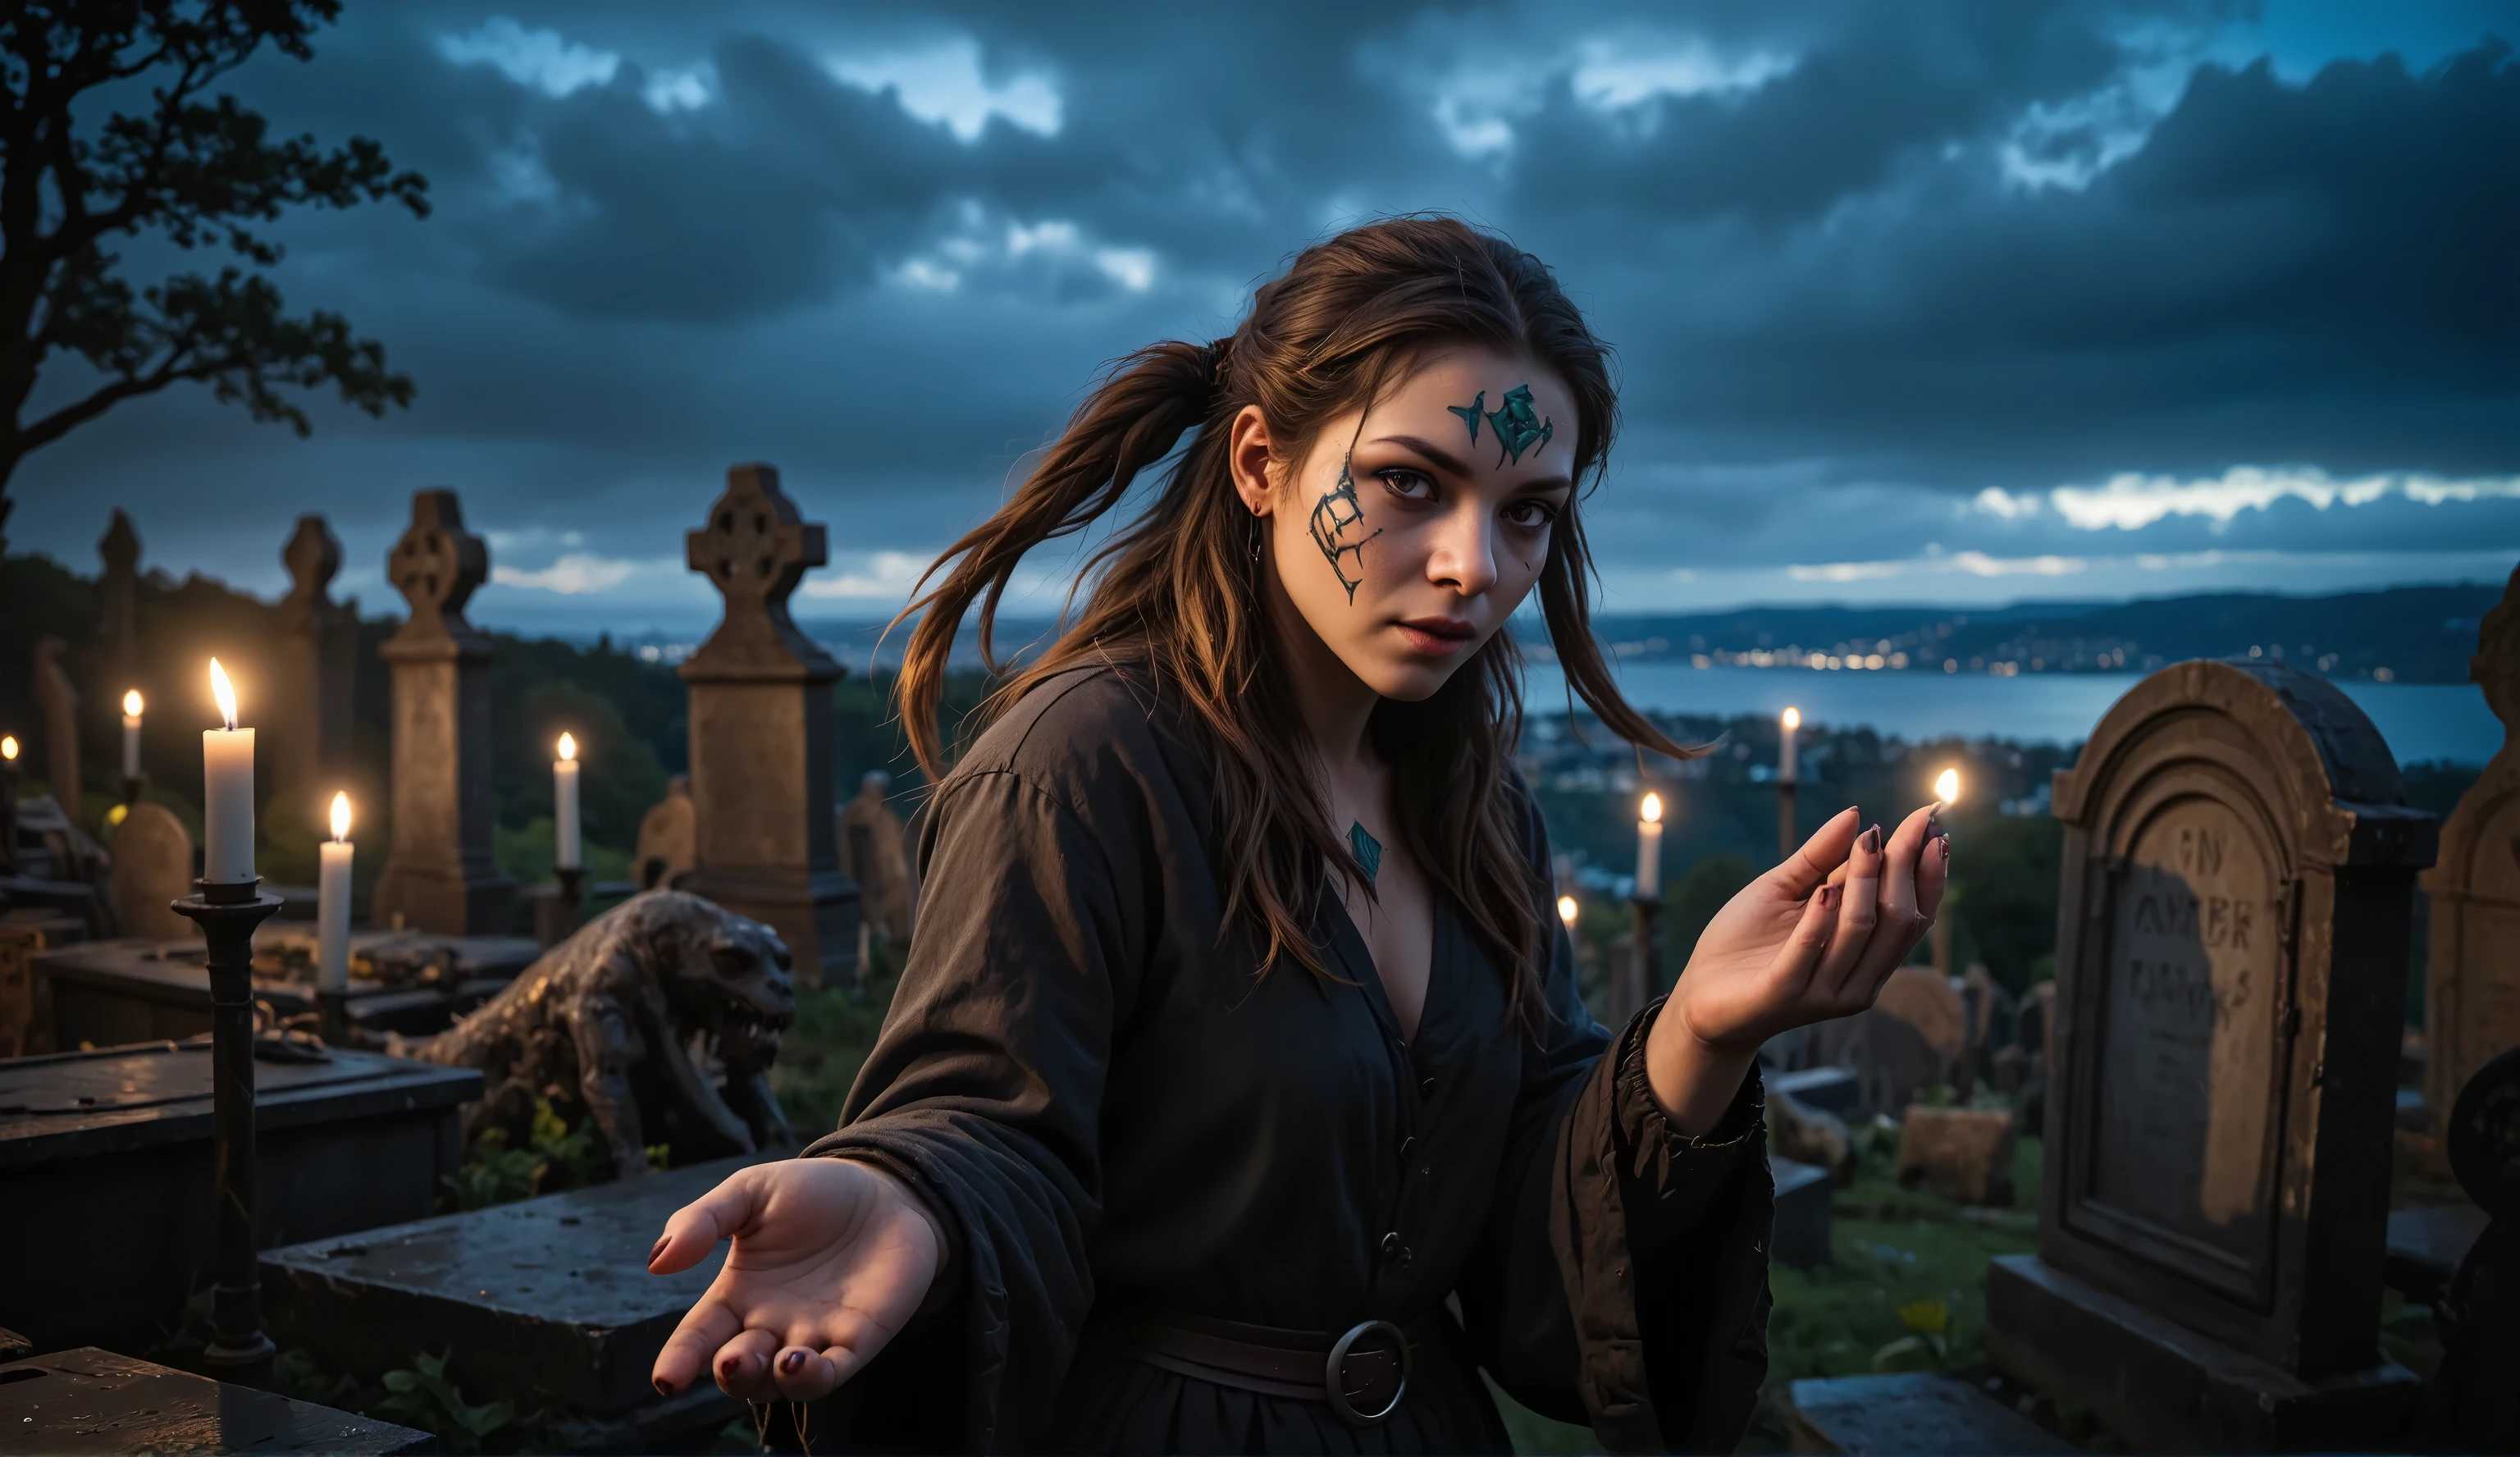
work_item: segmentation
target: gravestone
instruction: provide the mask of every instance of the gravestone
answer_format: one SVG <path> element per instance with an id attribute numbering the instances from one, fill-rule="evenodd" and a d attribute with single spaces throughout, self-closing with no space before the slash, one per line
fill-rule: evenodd
<path id="1" fill-rule="evenodd" d="M 82 819 L 79 725 L 79 696 L 63 660 L 68 646 L 59 636 L 47 634 L 37 642 L 34 659 L 33 691 L 43 720 L 45 733 L 47 789 L 71 826 L 79 826 Z"/>
<path id="2" fill-rule="evenodd" d="M 2502 600 L 2484 616 L 2470 672 L 2494 713 L 2505 725 L 2506 739 L 2444 822 L 2439 859 L 2421 880 L 2431 903 L 2423 1088 L 2427 1114 L 2436 1124 L 2448 1116 L 2460 1089 L 2486 1061 L 2520 1042 L 2520 754 L 2511 734 L 2520 723 L 2520 570 L 2515 570 Z"/>
<path id="3" fill-rule="evenodd" d="M 878 769 L 862 777 L 860 792 L 839 811 L 838 838 L 842 873 L 859 885 L 865 925 L 876 934 L 894 941 L 906 941 L 911 934 L 916 883 L 901 822 L 888 803 L 890 776 Z"/>
<path id="4" fill-rule="evenodd" d="M 1970 1205 L 2008 1207 L 2015 1201 L 2011 1174 L 2015 1146 L 2012 1113 L 2006 1109 L 1981 1109 L 1912 1104 L 1903 1118 L 1899 1177 L 1903 1184 L 1921 1184 L 1948 1199 Z"/>
<path id="5" fill-rule="evenodd" d="M 346 1457 L 388 1457 L 436 1451 L 439 1443 L 431 1434 L 85 1346 L 0 1365 L 0 1453 L 253 1453 L 263 1457 L 299 1453 L 342 1454 Z"/>
<path id="6" fill-rule="evenodd" d="M 841 872 L 836 851 L 832 687 L 844 669 L 792 623 L 787 604 L 808 568 L 825 564 L 828 554 L 823 526 L 804 523 L 768 465 L 731 468 L 726 490 L 709 509 L 706 524 L 687 536 L 687 562 L 722 592 L 725 611 L 719 626 L 678 670 L 689 686 L 689 751 L 695 821 L 695 865 L 683 888 L 774 928 L 791 950 L 798 986 L 846 980 L 854 975 L 859 890 Z"/>
<path id="7" fill-rule="evenodd" d="M 196 925 L 170 908 L 171 901 L 192 894 L 196 872 L 193 842 L 180 820 L 163 805 L 144 800 L 129 804 L 112 839 L 112 900 L 116 926 L 122 935 L 157 941 L 196 941 L 200 934 Z"/>
<path id="8" fill-rule="evenodd" d="M 1769 1161 L 1774 1194 L 1774 1211 L 1770 1249 L 1775 1260 L 1788 1267 L 1807 1270 L 1831 1262 L 1832 1194 L 1835 1183 L 1828 1168 L 1772 1154 Z"/>
<path id="9" fill-rule="evenodd" d="M 2050 1395 L 2086 1402 L 2116 1436 L 2138 1449 L 2247 1451 L 2389 1442 L 2416 1383 L 2377 1350 L 2397 1059 L 2415 871 L 2433 858 L 2435 821 L 2406 807 L 2397 764 L 2367 717 L 2327 680 L 2277 664 L 2191 661 L 2152 674 L 2110 708 L 2071 768 L 2054 775 L 2053 812 L 2063 823 L 2056 1022 L 2048 1031 L 2048 1107 L 2038 1255 L 2000 1257 L 1989 1270 L 1986 1348 L 1992 1364 Z"/>
<path id="10" fill-rule="evenodd" d="M 1898 1117 L 1916 1095 L 1933 1086 L 1957 1083 L 1966 1046 L 1965 1014 L 1948 979 L 1926 966 L 1912 965 L 1896 969 L 1882 986 L 1873 1006 L 1857 1016 L 1813 1026 L 1814 1061 L 1850 1068 L 1856 1075 L 1856 1109 L 1863 1114 Z"/>
<path id="11" fill-rule="evenodd" d="M 98 548 L 103 569 L 100 581 L 102 608 L 99 631 L 105 650 L 104 667 L 110 675 L 111 696 L 119 701 L 119 687 L 137 681 L 139 666 L 136 604 L 137 567 L 143 547 L 127 515 L 117 508 Z"/>
<path id="12" fill-rule="evenodd" d="M 1910 1457 L 1913 1454 L 1940 1454 L 1944 1457 L 2030 1457 L 2034 1454 L 2073 1453 L 2077 1448 L 1965 1383 L 1933 1372 L 1904 1373 L 1793 1381 L 1782 1407 L 1791 1441 L 1789 1449 L 1798 1453 L 1843 1453 L 1853 1457 Z"/>
<path id="13" fill-rule="evenodd" d="M 449 489 L 416 492 L 412 524 L 387 556 L 387 578 L 410 605 L 406 621 L 380 650 L 393 673 L 391 848 L 373 892 L 371 917 L 377 924 L 452 934 L 495 933 L 505 929 L 517 885 L 494 864 L 492 845 L 490 641 L 464 618 L 463 608 L 489 571 L 486 543 L 464 528 L 457 496 Z"/>
<path id="14" fill-rule="evenodd" d="M 694 866 L 696 827 L 689 776 L 679 775 L 671 777 L 665 797 L 648 810 L 641 823 L 633 865 L 633 882 L 637 889 L 677 888 Z"/>
<path id="15" fill-rule="evenodd" d="M 178 1321 L 185 1301 L 215 1270 L 216 1234 L 211 1057 L 207 1043 L 159 1043 L 0 1062 L 0 1248 L 13 1252 L 0 1282 L 0 1324 L 27 1334 L 41 1350 L 89 1343 L 130 1349 Z M 336 1048 L 325 1063 L 254 1061 L 257 1249 L 329 1237 L 424 1216 L 458 1167 L 458 1106 L 482 1094 L 481 1074 Z"/>
<path id="16" fill-rule="evenodd" d="M 275 798 L 287 807 L 278 812 L 293 817 L 289 829 L 312 835 L 323 822 L 334 791 L 343 788 L 348 769 L 358 632 L 354 603 L 337 605 L 329 595 L 329 585 L 340 567 L 340 547 L 321 515 L 301 515 L 281 555 L 292 581 L 278 610 L 281 630 L 280 676 L 285 687 L 269 707 L 276 740 L 272 756 Z"/>

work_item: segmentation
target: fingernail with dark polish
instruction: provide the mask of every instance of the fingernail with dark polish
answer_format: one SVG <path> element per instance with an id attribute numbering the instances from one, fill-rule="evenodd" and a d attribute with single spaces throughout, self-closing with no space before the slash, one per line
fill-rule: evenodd
<path id="1" fill-rule="evenodd" d="M 1835 909 L 1842 895 L 1842 888 L 1833 883 L 1822 887 L 1821 892 L 1821 902 L 1823 909 Z"/>
<path id="2" fill-rule="evenodd" d="M 786 1374 L 792 1375 L 801 1370 L 805 1357 L 801 1350 L 790 1350 L 782 1359 L 782 1369 Z"/>
<path id="3" fill-rule="evenodd" d="M 653 1264 L 670 1242 L 670 1236 L 659 1238 L 652 1249 L 648 1261 L 650 1265 Z"/>
<path id="4" fill-rule="evenodd" d="M 1875 825 L 1866 832 L 1865 841 L 1865 847 L 1868 852 L 1878 853 L 1881 848 L 1881 835 L 1879 827 Z"/>
<path id="5" fill-rule="evenodd" d="M 1940 848 L 1939 852 L 1942 859 L 1947 862 L 1951 852 L 1951 843 L 1948 835 L 1940 838 L 1939 842 Z"/>
<path id="6" fill-rule="evenodd" d="M 675 1393 L 673 1385 L 670 1381 L 662 1377 L 655 1377 L 652 1383 L 660 1395 L 670 1397 Z"/>

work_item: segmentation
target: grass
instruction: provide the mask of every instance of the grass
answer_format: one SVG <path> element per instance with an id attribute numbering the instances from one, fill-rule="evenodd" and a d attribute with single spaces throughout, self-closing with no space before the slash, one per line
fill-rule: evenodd
<path id="1" fill-rule="evenodd" d="M 837 1127 L 842 1105 L 878 1033 L 900 972 L 899 953 L 880 939 L 871 941 L 868 990 L 837 986 L 797 990 L 796 1020 L 782 1039 L 781 1052 L 770 1072 L 771 1087 L 790 1124 L 805 1141 Z"/>

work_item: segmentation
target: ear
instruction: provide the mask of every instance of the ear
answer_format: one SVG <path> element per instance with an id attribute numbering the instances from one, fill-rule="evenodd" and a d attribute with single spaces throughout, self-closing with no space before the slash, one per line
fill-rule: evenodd
<path id="1" fill-rule="evenodd" d="M 1229 469 L 1237 494 L 1254 516 L 1268 516 L 1276 484 L 1272 475 L 1274 442 L 1258 405 L 1245 405 L 1230 423 L 1227 449 Z"/>

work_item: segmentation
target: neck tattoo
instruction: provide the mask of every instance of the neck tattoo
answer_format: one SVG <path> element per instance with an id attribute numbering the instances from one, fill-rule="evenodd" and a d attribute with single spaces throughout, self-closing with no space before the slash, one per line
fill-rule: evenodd
<path id="1" fill-rule="evenodd" d="M 1383 848 L 1379 842 L 1358 822 L 1352 822 L 1348 836 L 1353 857 L 1364 872 L 1369 885 L 1375 880 Z"/>

